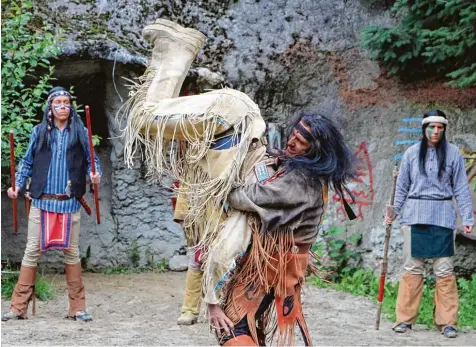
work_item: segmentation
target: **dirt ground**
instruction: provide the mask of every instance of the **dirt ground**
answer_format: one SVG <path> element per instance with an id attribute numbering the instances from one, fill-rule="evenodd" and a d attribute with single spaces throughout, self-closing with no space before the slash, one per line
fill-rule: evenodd
<path id="1" fill-rule="evenodd" d="M 176 322 L 180 309 L 184 291 L 185 273 L 168 272 L 160 274 L 150 273 L 123 275 L 84 274 L 84 281 L 86 286 L 88 311 L 92 314 L 94 321 L 89 323 L 71 321 L 63 318 L 66 314 L 68 305 L 64 280 L 64 275 L 48 276 L 47 279 L 53 283 L 56 291 L 55 299 L 48 302 L 37 301 L 37 314 L 25 321 L 1 322 L 1 346 L 16 345 L 93 345 L 97 346 L 120 345 L 139 345 L 148 346 L 167 345 L 196 346 L 215 345 L 215 339 L 209 332 L 203 317 L 195 326 L 178 326 Z M 461 333 L 457 339 L 447 339 L 435 331 L 429 331 L 422 327 L 417 326 L 412 333 L 403 335 L 394 333 L 391 329 L 391 322 L 382 320 L 379 332 L 374 329 L 376 306 L 368 299 L 326 289 L 318 289 L 308 285 L 304 295 L 304 310 L 314 344 L 319 345 L 362 345 L 366 346 L 399 345 L 469 346 L 476 345 L 476 331 Z M 7 311 L 9 302 L 2 300 L 2 312 Z"/>

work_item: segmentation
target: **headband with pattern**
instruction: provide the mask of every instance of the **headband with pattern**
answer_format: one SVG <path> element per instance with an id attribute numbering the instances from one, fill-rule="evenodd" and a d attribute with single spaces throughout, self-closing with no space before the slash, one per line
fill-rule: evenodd
<path id="1" fill-rule="evenodd" d="M 48 97 L 48 102 L 52 101 L 52 99 L 58 96 L 66 96 L 72 99 L 72 97 L 70 93 L 66 91 L 62 90 L 63 91 L 58 91 L 51 93 Z"/>

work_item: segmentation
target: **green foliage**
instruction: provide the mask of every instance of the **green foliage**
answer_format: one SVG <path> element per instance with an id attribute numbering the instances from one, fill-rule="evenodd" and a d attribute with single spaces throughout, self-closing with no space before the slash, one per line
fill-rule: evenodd
<path id="1" fill-rule="evenodd" d="M 400 17 L 400 22 L 394 27 L 386 28 L 378 26 L 370 26 L 361 31 L 362 45 L 370 50 L 371 56 L 381 62 L 391 75 L 398 75 L 403 78 L 422 78 L 438 76 L 447 76 L 449 86 L 462 88 L 476 85 L 476 64 L 474 60 L 476 53 L 476 2 L 464 0 L 397 0 L 391 10 Z"/>
<path id="2" fill-rule="evenodd" d="M 168 261 L 164 258 L 158 263 L 149 263 L 144 267 L 140 267 L 129 268 L 123 265 L 113 266 L 115 267 L 109 267 L 102 269 L 103 273 L 107 275 L 135 274 L 147 272 L 152 272 L 163 273 L 168 271 Z"/>
<path id="3" fill-rule="evenodd" d="M 459 298 L 459 325 L 464 327 L 465 326 L 470 326 L 476 330 L 476 315 L 474 314 L 476 311 L 476 274 L 473 274 L 470 281 L 463 278 L 459 278 L 457 279 Z"/>
<path id="4" fill-rule="evenodd" d="M 93 147 L 99 146 L 100 144 L 101 139 L 102 141 L 102 137 L 98 135 L 94 135 L 93 133 L 92 137 Z"/>
<path id="5" fill-rule="evenodd" d="M 108 275 L 123 274 L 129 274 L 146 272 L 150 271 L 154 272 L 163 273 L 168 271 L 168 262 L 164 257 L 157 263 L 152 249 L 149 247 L 146 248 L 144 253 L 145 259 L 145 266 L 140 266 L 140 262 L 141 258 L 139 246 L 138 241 L 134 240 L 131 245 L 127 252 L 128 257 L 132 266 L 132 268 L 122 264 L 117 266 L 109 267 L 102 269 L 103 273 Z"/>
<path id="6" fill-rule="evenodd" d="M 122 265 L 118 265 L 120 266 L 112 267 L 108 267 L 103 269 L 103 273 L 107 275 L 127 274 L 134 272 Z"/>
<path id="7" fill-rule="evenodd" d="M 36 282 L 35 287 L 35 292 L 37 296 L 41 301 L 45 301 L 54 297 L 54 289 L 52 285 L 42 277 L 39 277 Z"/>
<path id="8" fill-rule="evenodd" d="M 131 245 L 131 247 L 129 251 L 129 257 L 132 264 L 134 268 L 138 268 L 139 267 L 140 259 L 140 254 L 138 242 L 137 240 L 134 240 Z"/>
<path id="9" fill-rule="evenodd" d="M 13 271 L 8 267 L 4 269 L 2 267 L 1 290 L 1 294 L 3 299 L 9 300 L 11 299 L 15 286 L 18 280 L 19 272 L 17 271 Z M 41 276 L 38 274 L 35 286 L 35 292 L 39 300 L 45 301 L 54 297 L 54 290 L 52 285 Z"/>
<path id="10" fill-rule="evenodd" d="M 51 60 L 58 56 L 59 50 L 50 25 L 38 23 L 38 19 L 33 17 L 32 1 L 22 1 L 20 5 L 12 1 L 3 2 L 2 23 L 1 35 L 2 39 L 1 96 L 1 131 L 2 145 L 1 167 L 9 166 L 9 150 L 8 133 L 13 129 L 15 133 L 15 155 L 17 159 L 23 156 L 27 148 L 31 131 L 37 121 L 35 117 L 44 105 L 45 96 L 51 87 L 50 83 L 54 70 Z"/>
<path id="11" fill-rule="evenodd" d="M 365 296 L 372 297 L 376 303 L 378 294 L 379 284 L 379 276 L 374 275 L 371 270 L 366 270 L 358 269 L 351 274 L 343 275 L 338 282 L 328 283 L 317 277 L 311 277 L 311 283 L 319 287 L 330 288 L 351 293 L 358 296 Z M 462 327 L 470 326 L 476 330 L 476 317 L 473 312 L 476 312 L 476 275 L 473 275 L 470 281 L 462 278 L 457 279 L 459 298 L 459 316 L 458 325 Z M 433 314 L 434 306 L 433 301 L 435 286 L 435 280 L 431 277 L 426 277 L 424 286 L 422 302 L 420 306 L 419 317 L 416 324 L 423 324 L 430 328 L 434 328 Z M 395 306 L 398 293 L 398 285 L 387 281 L 385 285 L 384 297 L 382 311 L 390 321 L 395 321 Z"/>
<path id="12" fill-rule="evenodd" d="M 166 259 L 164 258 L 163 258 L 160 263 L 158 263 L 156 267 L 158 272 L 161 273 L 167 272 L 168 270 L 168 264 Z"/>
<path id="13" fill-rule="evenodd" d="M 356 251 L 355 247 L 359 245 L 362 239 L 362 234 L 352 234 L 347 239 L 343 239 L 340 237 L 346 230 L 342 228 L 332 228 L 328 231 L 324 231 L 322 235 L 323 239 L 324 240 L 316 242 L 313 246 L 313 250 L 319 257 L 323 257 L 324 253 L 326 252 L 330 260 L 330 264 L 317 264 L 323 270 L 331 272 L 330 277 L 333 281 L 338 281 L 344 275 L 353 272 L 356 264 L 358 264 L 361 260 L 361 256 L 360 252 Z"/>
<path id="14" fill-rule="evenodd" d="M 81 257 L 81 265 L 84 270 L 86 270 L 88 268 L 88 264 L 91 257 L 91 245 L 88 245 L 85 256 Z"/>
<path id="15" fill-rule="evenodd" d="M 146 252 L 145 250 L 146 264 L 144 270 L 149 270 L 156 271 L 160 273 L 163 273 L 168 271 L 168 263 L 166 259 L 162 258 L 160 262 L 158 263 L 155 262 L 155 256 L 151 248 L 147 246 Z"/>

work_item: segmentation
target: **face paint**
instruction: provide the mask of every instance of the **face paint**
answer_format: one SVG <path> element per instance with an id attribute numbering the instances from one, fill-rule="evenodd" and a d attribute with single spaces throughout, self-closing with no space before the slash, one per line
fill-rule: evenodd
<path id="1" fill-rule="evenodd" d="M 433 135 L 435 128 L 435 127 L 431 125 L 427 127 L 428 135 L 428 139 L 431 139 Z"/>
<path id="2" fill-rule="evenodd" d="M 425 134 L 425 136 L 429 142 L 435 145 L 443 138 L 445 129 L 443 128 L 445 127 L 440 124 L 429 124 L 426 129 Z"/>
<path id="3" fill-rule="evenodd" d="M 59 109 L 64 108 L 68 109 L 69 111 L 71 108 L 71 106 L 62 104 L 60 105 L 54 105 L 53 108 L 57 113 Z"/>
<path id="4" fill-rule="evenodd" d="M 439 135 L 438 140 L 441 140 L 444 134 L 445 130 L 441 130 L 443 131 L 440 131 Z"/>

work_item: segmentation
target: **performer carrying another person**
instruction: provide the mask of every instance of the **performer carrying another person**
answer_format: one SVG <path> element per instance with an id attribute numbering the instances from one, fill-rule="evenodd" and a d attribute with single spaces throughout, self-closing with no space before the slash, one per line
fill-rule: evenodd
<path id="1" fill-rule="evenodd" d="M 186 212 L 182 219 L 187 242 L 195 250 L 200 249 L 203 273 L 202 286 L 210 323 L 217 331 L 220 344 L 255 345 L 264 343 L 266 329 L 271 326 L 271 303 L 275 301 L 278 314 L 278 345 L 293 345 L 295 324 L 300 326 L 307 344 L 312 344 L 301 309 L 300 293 L 309 259 L 309 249 L 317 235 L 317 229 L 326 206 L 328 185 L 332 186 L 340 196 L 350 217 L 354 217 L 344 198 L 344 183 L 353 178 L 355 171 L 353 156 L 343 141 L 343 137 L 329 118 L 318 114 L 301 114 L 292 129 L 286 150 L 275 157 L 266 153 L 265 125 L 257 105 L 244 93 L 227 88 L 192 96 L 179 97 L 180 88 L 192 62 L 205 40 L 204 34 L 160 18 L 144 28 L 143 35 L 154 47 L 148 69 L 131 92 L 131 97 L 119 114 L 118 120 L 124 124 L 125 162 L 132 166 L 134 160 L 145 160 L 148 168 L 148 176 L 160 179 L 166 176 L 179 181 L 178 197 L 186 201 Z"/>

